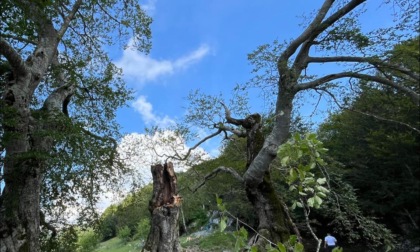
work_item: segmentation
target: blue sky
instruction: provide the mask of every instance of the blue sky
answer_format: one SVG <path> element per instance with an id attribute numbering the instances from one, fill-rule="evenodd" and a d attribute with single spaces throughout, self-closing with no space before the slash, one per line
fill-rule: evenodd
<path id="1" fill-rule="evenodd" d="M 146 55 L 130 50 L 112 50 L 111 56 L 115 63 L 123 69 L 128 87 L 132 88 L 136 91 L 135 100 L 129 103 L 129 107 L 119 110 L 117 117 L 124 133 L 144 132 L 144 128 L 156 125 L 164 126 L 173 121 L 181 118 L 185 112 L 187 105 L 186 97 L 191 90 L 200 89 L 203 93 L 214 94 L 223 93 L 227 100 L 230 96 L 233 88 L 237 83 L 244 83 L 252 77 L 251 72 L 252 67 L 247 60 L 247 54 L 256 49 L 259 45 L 271 42 L 276 39 L 282 41 L 296 37 L 304 29 L 298 25 L 303 21 L 301 16 L 319 8 L 323 1 L 311 0 L 280 1 L 268 0 L 264 1 L 230 0 L 226 1 L 216 0 L 209 1 L 199 0 L 194 1 L 188 0 L 171 1 L 165 0 L 150 0 L 145 3 L 145 7 L 154 20 L 152 24 L 152 49 L 150 54 Z M 370 18 L 372 26 L 379 25 L 385 21 L 366 16 L 368 25 Z M 261 98 L 257 96 L 250 98 L 254 105 L 259 105 Z M 376 12 L 381 0 L 369 1 L 375 5 L 373 12 Z M 308 114 L 312 113 L 311 108 L 306 108 Z"/>

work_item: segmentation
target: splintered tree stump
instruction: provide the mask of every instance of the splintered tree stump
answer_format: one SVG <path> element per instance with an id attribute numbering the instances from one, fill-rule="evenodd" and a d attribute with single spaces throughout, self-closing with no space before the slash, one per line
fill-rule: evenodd
<path id="1" fill-rule="evenodd" d="M 149 203 L 149 210 L 152 216 L 151 227 L 147 240 L 142 251 L 147 252 L 176 252 L 181 251 L 179 240 L 179 210 L 182 199 L 177 193 L 177 180 L 172 163 L 168 163 L 163 166 L 159 164 L 151 167 L 153 179 L 153 195 L 151 200 Z"/>

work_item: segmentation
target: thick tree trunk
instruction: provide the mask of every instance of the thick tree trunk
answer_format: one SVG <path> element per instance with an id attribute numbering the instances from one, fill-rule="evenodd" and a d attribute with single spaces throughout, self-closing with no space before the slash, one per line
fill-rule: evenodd
<path id="1" fill-rule="evenodd" d="M 40 245 L 39 239 L 40 229 L 40 194 L 42 179 L 41 162 L 34 152 L 33 148 L 36 141 L 32 136 L 33 130 L 35 126 L 29 112 L 27 100 L 30 98 L 25 94 L 25 90 L 13 90 L 13 103 L 11 109 L 11 119 L 9 114 L 5 114 L 3 118 L 7 125 L 16 118 L 18 118 L 17 122 L 9 127 L 4 127 L 5 148 L 6 152 L 4 167 L 4 175 L 5 187 L 1 196 L 0 203 L 0 252 L 29 251 L 39 251 Z M 10 93 L 8 99 L 12 99 Z M 6 104 L 9 102 L 6 98 Z"/>
<path id="2" fill-rule="evenodd" d="M 287 89 L 283 87 L 279 91 L 279 95 L 276 106 L 276 120 L 273 129 L 261 145 L 257 142 L 251 140 L 254 146 L 253 150 L 254 155 L 248 157 L 248 165 L 247 170 L 244 175 L 245 187 L 248 197 L 258 217 L 259 222 L 257 230 L 259 234 L 274 243 L 287 241 L 290 235 L 290 231 L 291 225 L 288 220 L 281 197 L 274 190 L 270 176 L 270 168 L 271 162 L 276 158 L 278 146 L 286 142 L 290 135 L 290 125 L 292 114 L 292 102 L 295 94 L 293 90 Z M 264 239 L 260 238 L 255 242 L 262 250 L 268 242 Z M 248 143 L 250 142 L 250 136 L 258 136 L 258 134 L 248 134 Z M 248 144 L 247 148 L 251 148 Z"/>
<path id="3" fill-rule="evenodd" d="M 261 248 L 265 248 L 267 241 L 264 237 L 272 242 L 284 241 L 288 240 L 289 236 L 290 225 L 287 221 L 285 210 L 282 201 L 278 196 L 272 185 L 269 173 L 267 173 L 262 183 L 261 183 L 256 187 L 246 187 L 247 196 L 252 205 L 255 212 L 258 218 L 258 233 L 252 241 Z M 261 234 L 264 238 L 259 237 Z"/>
<path id="4" fill-rule="evenodd" d="M 156 165 L 151 167 L 153 178 L 153 197 L 149 204 L 149 211 L 151 212 L 152 216 L 151 228 L 145 245 L 142 251 L 153 252 L 176 252 L 181 251 L 179 240 L 179 219 L 181 199 L 177 194 L 177 179 L 171 162 L 163 166 L 161 165 Z"/>

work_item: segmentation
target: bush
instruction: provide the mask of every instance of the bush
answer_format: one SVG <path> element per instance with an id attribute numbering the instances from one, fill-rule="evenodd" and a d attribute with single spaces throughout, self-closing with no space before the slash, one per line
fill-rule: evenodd
<path id="1" fill-rule="evenodd" d="M 119 238 L 125 243 L 129 242 L 131 239 L 131 230 L 128 226 L 124 226 L 124 227 L 119 229 L 117 235 L 118 239 Z"/>
<path id="2" fill-rule="evenodd" d="M 99 240 L 99 236 L 92 230 L 90 229 L 88 230 L 79 232 L 78 239 L 77 245 L 78 243 L 78 247 L 77 251 L 80 252 L 90 252 L 94 250 L 99 244 L 100 238 Z"/>
<path id="3" fill-rule="evenodd" d="M 133 239 L 142 239 L 142 240 L 146 239 L 148 234 L 150 230 L 150 219 L 148 218 L 144 218 L 138 223 L 135 236 L 134 235 Z"/>

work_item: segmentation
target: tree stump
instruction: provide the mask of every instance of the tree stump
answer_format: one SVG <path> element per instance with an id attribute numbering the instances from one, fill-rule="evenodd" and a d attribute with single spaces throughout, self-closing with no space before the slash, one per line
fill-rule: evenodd
<path id="1" fill-rule="evenodd" d="M 151 200 L 149 203 L 149 210 L 152 216 L 151 227 L 147 240 L 143 248 L 142 252 L 180 252 L 181 250 L 179 239 L 179 218 L 180 206 L 182 199 L 177 193 L 177 180 L 172 163 L 168 163 L 163 166 L 159 164 L 151 167 L 153 179 L 153 195 Z"/>

